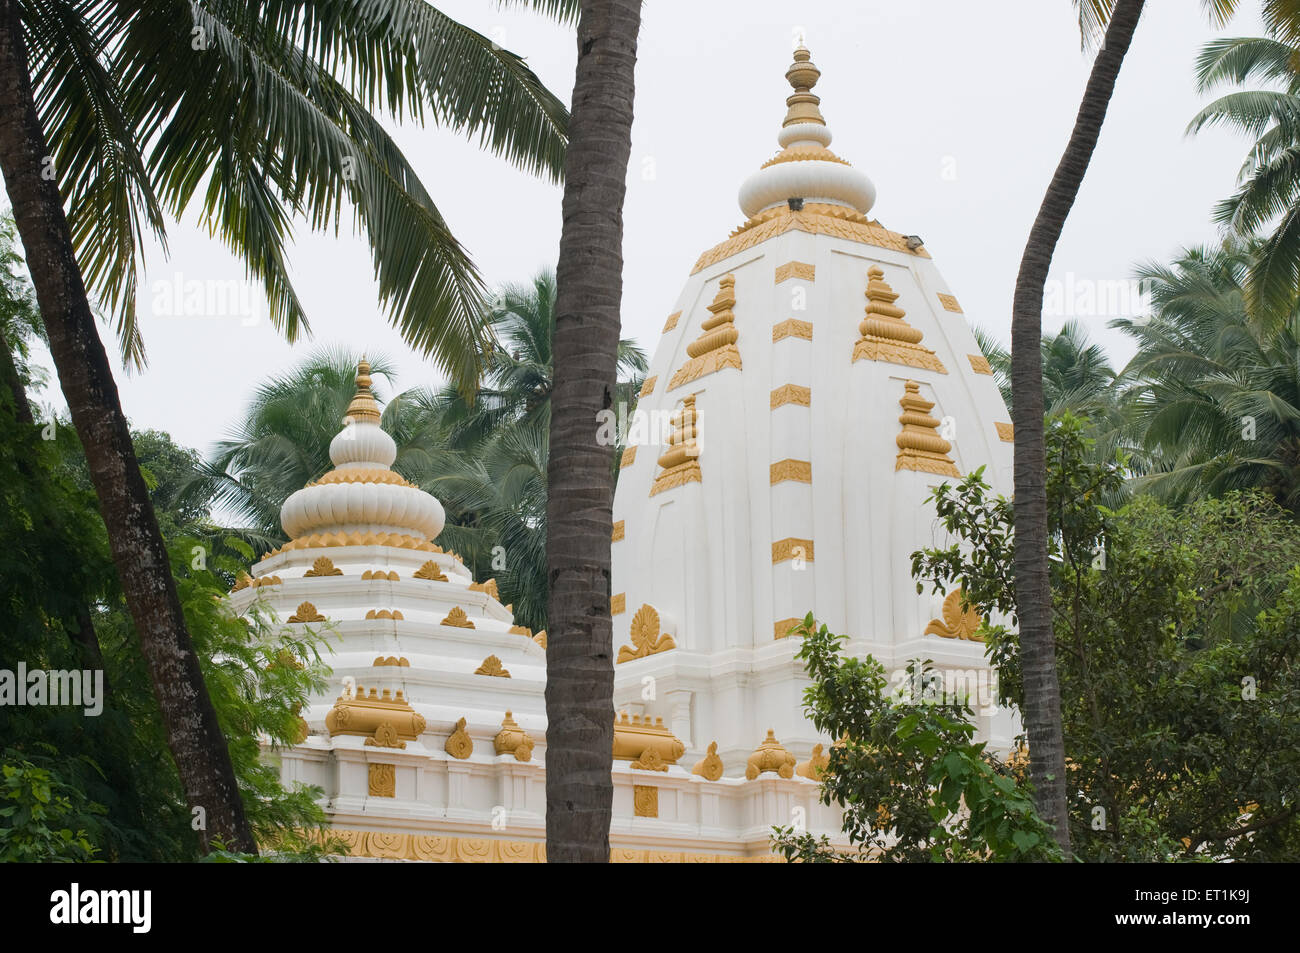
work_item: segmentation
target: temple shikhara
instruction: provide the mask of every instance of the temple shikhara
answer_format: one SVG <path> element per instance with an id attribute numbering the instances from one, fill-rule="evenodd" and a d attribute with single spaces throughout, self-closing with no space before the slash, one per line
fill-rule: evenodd
<path id="1" fill-rule="evenodd" d="M 919 237 L 892 231 L 869 216 L 877 193 L 869 178 L 835 153 L 814 87 L 821 74 L 801 47 L 785 75 L 793 88 L 775 154 L 741 185 L 743 225 L 700 256 L 664 324 L 637 410 L 671 421 L 666 443 L 626 449 L 614 502 L 612 595 L 615 671 L 613 860 L 771 861 L 771 827 L 796 825 L 841 842 L 839 810 L 820 804 L 817 774 L 834 739 L 819 735 L 801 711 L 805 677 L 791 630 L 808 612 L 895 672 L 917 657 L 987 685 L 988 666 L 959 593 L 919 595 L 910 573 L 912 551 L 950 542 L 925 499 L 934 486 L 982 467 L 995 491 L 1009 495 L 1012 457 L 1010 417 L 970 326 Z M 438 861 L 534 861 L 545 859 L 546 636 L 516 625 L 491 579 L 474 580 L 457 555 L 436 545 L 445 517 L 439 501 L 392 471 L 396 445 L 383 428 L 364 362 L 353 402 L 329 452 L 335 468 L 285 501 L 280 518 L 289 542 L 262 560 L 230 596 L 238 612 L 260 599 L 286 624 L 326 627 L 332 637 L 330 689 L 304 711 L 301 742 L 274 752 L 285 781 L 320 785 L 335 831 L 358 857 Z M 1018 729 L 1012 712 L 989 708 L 978 715 L 981 738 L 1006 751 Z"/>

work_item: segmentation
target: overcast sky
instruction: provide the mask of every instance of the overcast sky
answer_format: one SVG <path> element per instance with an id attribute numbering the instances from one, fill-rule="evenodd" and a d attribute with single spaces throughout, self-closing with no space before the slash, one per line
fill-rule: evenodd
<path id="1" fill-rule="evenodd" d="M 1041 198 L 1069 134 L 1089 69 L 1069 0 L 1007 0 L 989 5 L 962 0 L 731 0 L 652 0 L 645 5 L 637 71 L 636 115 L 625 218 L 624 332 L 651 350 L 695 259 L 744 220 L 735 201 L 740 181 L 776 151 L 794 38 L 802 33 L 823 76 L 817 88 L 836 152 L 872 177 L 879 195 L 871 216 L 895 231 L 922 236 L 970 320 L 1009 342 L 1010 304 L 1021 251 Z M 312 323 L 313 336 L 290 347 L 263 319 L 155 315 L 159 288 L 178 282 L 243 279 L 242 266 L 190 220 L 170 230 L 170 258 L 151 252 L 139 307 L 150 366 L 134 376 L 118 371 L 122 400 L 134 426 L 168 430 L 178 442 L 206 451 L 230 429 L 259 380 L 283 371 L 316 346 L 343 345 L 396 359 L 400 388 L 438 381 L 432 366 L 405 347 L 378 307 L 367 244 L 352 234 L 321 236 L 300 227 L 291 253 L 292 275 Z M 1247 143 L 1234 134 L 1214 130 L 1188 140 L 1183 129 L 1204 100 L 1193 89 L 1192 67 L 1199 46 L 1215 35 L 1193 0 L 1151 0 L 1121 74 L 1096 154 L 1056 255 L 1052 275 L 1059 289 L 1130 278 L 1135 262 L 1167 258 L 1181 247 L 1214 239 L 1209 209 L 1230 192 Z M 524 281 L 557 258 L 561 188 L 532 178 L 441 130 L 406 125 L 395 136 L 489 283 Z M 570 32 L 532 14 L 500 10 L 488 0 L 447 0 L 438 6 L 523 56 L 551 89 L 569 101 L 576 53 Z M 1119 364 L 1131 355 L 1123 338 L 1104 329 L 1107 314 L 1084 319 Z M 1253 8 L 1224 34 L 1262 33 Z M 64 406 L 53 386 L 38 396 L 43 403 Z M 1048 315 L 1046 329 L 1058 328 L 1065 316 Z"/>

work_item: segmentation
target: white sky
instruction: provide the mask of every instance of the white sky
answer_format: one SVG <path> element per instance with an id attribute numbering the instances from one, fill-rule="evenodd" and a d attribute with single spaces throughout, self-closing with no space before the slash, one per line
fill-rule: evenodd
<path id="1" fill-rule="evenodd" d="M 741 180 L 776 151 L 794 37 L 801 31 L 823 75 L 817 88 L 837 152 L 874 179 L 879 197 L 871 215 L 893 230 L 921 235 L 971 321 L 1009 341 L 1010 302 L 1024 240 L 1071 129 L 1091 61 L 1082 54 L 1069 0 L 1009 0 L 987 5 L 963 0 L 656 1 L 645 4 L 637 76 L 636 117 L 625 214 L 624 331 L 651 350 L 698 253 L 724 239 L 742 220 L 735 198 Z M 378 307 L 368 249 L 359 235 L 314 235 L 301 226 L 290 255 L 293 277 L 311 320 L 314 336 L 291 347 L 264 321 L 251 325 L 237 317 L 172 317 L 153 313 L 155 282 L 243 279 L 242 265 L 189 219 L 170 230 L 170 260 L 153 251 L 141 287 L 141 324 L 151 363 L 142 374 L 117 373 L 122 400 L 134 426 L 167 430 L 180 443 L 205 451 L 232 426 L 259 380 L 282 371 L 318 345 L 346 345 L 397 359 L 400 388 L 438 381 L 432 366 L 405 347 Z M 1100 143 L 1055 259 L 1052 279 L 1121 281 L 1131 276 L 1134 262 L 1168 258 L 1182 246 L 1213 240 L 1210 207 L 1230 192 L 1247 143 L 1233 134 L 1213 130 L 1188 140 L 1182 130 L 1204 100 L 1193 91 L 1193 57 L 1213 34 L 1194 0 L 1151 0 L 1125 63 Z M 558 254 L 561 188 L 527 176 L 449 133 L 407 125 L 396 137 L 489 283 L 524 281 Z M 572 86 L 576 50 L 570 32 L 529 13 L 501 10 L 485 0 L 446 0 L 438 6 L 520 54 L 566 103 Z M 1119 364 L 1131 354 L 1123 338 L 1104 329 L 1105 314 L 1086 321 Z M 1253 7 L 1224 33 L 1261 34 Z M 63 408 L 61 396 L 52 386 L 38 399 Z M 107 327 L 102 332 L 113 354 L 117 345 Z"/>

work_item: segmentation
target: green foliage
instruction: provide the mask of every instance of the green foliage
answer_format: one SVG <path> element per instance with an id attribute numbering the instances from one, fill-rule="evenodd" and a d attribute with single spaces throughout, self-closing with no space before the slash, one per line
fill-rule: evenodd
<path id="1" fill-rule="evenodd" d="M 1086 860 L 1200 859 L 1295 860 L 1300 836 L 1296 807 L 1300 789 L 1300 642 L 1300 532 L 1287 514 L 1264 496 L 1234 493 L 1174 510 L 1141 496 L 1114 512 L 1098 502 L 1123 476 L 1123 462 L 1097 463 L 1082 422 L 1068 417 L 1050 423 L 1047 433 L 1054 625 L 1071 806 L 1071 840 L 1079 857 Z M 940 521 L 959 542 L 913 554 L 913 574 L 939 588 L 961 583 L 975 611 L 1014 621 L 1012 510 L 1008 501 L 990 496 L 978 473 L 954 487 L 941 485 L 933 494 Z M 1016 636 L 1006 625 L 984 626 L 987 654 L 998 668 L 1000 694 L 1015 705 L 1022 698 Z"/>
<path id="2" fill-rule="evenodd" d="M 821 802 L 840 806 L 844 812 L 843 830 L 856 853 L 837 852 L 826 839 L 788 828 L 775 828 L 773 842 L 787 860 L 806 862 L 848 862 L 870 860 L 893 862 L 980 860 L 1002 862 L 1060 860 L 1048 827 L 1035 812 L 1031 794 L 976 742 L 967 699 L 948 697 L 929 663 L 910 663 L 900 684 L 892 687 L 883 667 L 873 657 L 845 658 L 841 652 L 845 636 L 832 634 L 809 614 L 793 634 L 803 638 L 798 657 L 814 683 L 805 691 L 805 710 L 819 732 L 841 739 L 830 748 L 829 763 L 822 777 Z"/>
<path id="3" fill-rule="evenodd" d="M 47 768 L 40 767 L 7 748 L 0 758 L 0 862 L 91 862 L 98 852 L 86 830 L 98 830 L 98 816 L 104 813 L 103 807 L 88 800 L 82 792 Z"/>

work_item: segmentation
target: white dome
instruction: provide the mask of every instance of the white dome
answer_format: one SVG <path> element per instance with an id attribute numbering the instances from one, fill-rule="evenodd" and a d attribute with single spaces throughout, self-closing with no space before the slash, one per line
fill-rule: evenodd
<path id="1" fill-rule="evenodd" d="M 281 523 L 285 533 L 292 538 L 316 533 L 397 532 L 433 539 L 441 532 L 445 522 L 444 509 L 435 497 L 415 487 L 383 483 L 354 482 L 313 485 L 295 492 L 282 504 Z"/>
<path id="2" fill-rule="evenodd" d="M 362 420 L 346 423 L 343 430 L 332 439 L 329 451 L 331 460 L 338 468 L 353 465 L 367 465 L 388 468 L 396 459 L 396 445 L 392 438 L 377 424 Z"/>
<path id="3" fill-rule="evenodd" d="M 783 162 L 766 167 L 751 175 L 740 187 L 739 203 L 746 217 L 752 217 L 767 208 L 784 203 L 790 198 L 799 198 L 807 201 L 846 205 L 865 215 L 875 203 L 876 188 L 865 174 L 845 164 L 829 161 L 805 160 Z"/>

